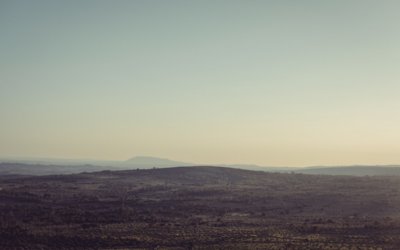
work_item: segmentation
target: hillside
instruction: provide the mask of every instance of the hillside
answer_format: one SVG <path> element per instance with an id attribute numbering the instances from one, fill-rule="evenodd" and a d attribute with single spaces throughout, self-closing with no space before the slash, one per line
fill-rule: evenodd
<path id="1" fill-rule="evenodd" d="M 67 175 L 27 176 L 1 176 L 0 181 L 0 232 L 0 249 L 26 248 L 31 249 L 72 249 L 149 249 L 158 247 L 165 249 L 333 249 L 357 247 L 364 249 L 395 249 L 400 243 L 400 177 L 362 177 L 269 173 L 217 167 L 179 167 L 162 169 L 108 171 Z"/>
<path id="2" fill-rule="evenodd" d="M 397 165 L 393 166 L 349 166 L 327 167 L 317 167 L 305 168 L 294 171 L 300 173 L 309 174 L 332 175 L 341 175 L 364 176 L 378 176 L 376 175 L 385 176 L 395 176 L 393 175 L 400 176 L 400 166 Z"/>
<path id="3" fill-rule="evenodd" d="M 113 170 L 111 169 L 117 170 L 117 168 L 101 166 L 85 165 L 55 165 L 35 164 L 13 163 L 0 163 L 0 175 L 46 175 L 71 174 L 85 172 L 94 172 L 104 170 Z"/>
<path id="4" fill-rule="evenodd" d="M 171 160 L 167 159 L 154 157 L 144 156 L 137 156 L 121 163 L 118 165 L 123 166 L 135 168 L 151 168 L 155 167 L 160 168 L 170 167 L 187 166 L 194 165 L 194 164 L 176 161 Z"/>
<path id="5" fill-rule="evenodd" d="M 87 172 L 92 172 L 104 170 L 142 169 L 157 168 L 164 168 L 182 166 L 189 166 L 194 164 L 170 160 L 168 159 L 153 157 L 137 156 L 125 161 L 102 161 L 96 160 L 52 159 L 41 158 L 35 159 L 34 158 L 30 159 L 6 159 L 0 159 L 0 175 L 9 174 L 34 175 L 68 174 Z"/>
<path id="6" fill-rule="evenodd" d="M 120 170 L 139 169 L 168 168 L 182 166 L 196 166 L 194 164 L 154 157 L 137 156 L 126 161 L 117 162 L 107 161 L 93 161 L 94 164 L 83 164 L 83 162 L 78 160 L 71 160 L 69 165 L 66 160 L 53 161 L 53 163 L 49 162 L 33 163 L 34 161 L 23 162 L 7 160 L 3 162 L 0 161 L 0 175 L 8 175 L 12 174 L 23 175 L 41 175 L 64 174 L 71 174 L 85 172 L 93 172 L 105 170 Z M 223 165 L 216 166 L 239 169 L 277 173 L 298 173 L 318 175 L 339 175 L 362 176 L 396 176 L 400 175 L 400 166 L 396 165 L 386 166 L 346 166 L 324 167 L 305 167 L 301 168 L 287 167 L 264 167 L 255 165 L 237 164 L 231 164 Z"/>

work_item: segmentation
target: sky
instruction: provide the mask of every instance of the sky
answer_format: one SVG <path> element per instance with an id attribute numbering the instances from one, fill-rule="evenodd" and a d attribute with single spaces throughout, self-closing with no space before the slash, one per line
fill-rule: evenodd
<path id="1" fill-rule="evenodd" d="M 332 1 L 309 0 L 297 1 L 206 1 L 152 1 L 103 1 L 99 0 L 43 1 L 0 0 L 0 157 L 49 157 L 124 160 L 137 155 L 148 155 L 198 163 L 244 163 L 274 166 L 344 165 L 361 164 L 400 164 L 400 28 L 399 1 L 342 0 Z"/>

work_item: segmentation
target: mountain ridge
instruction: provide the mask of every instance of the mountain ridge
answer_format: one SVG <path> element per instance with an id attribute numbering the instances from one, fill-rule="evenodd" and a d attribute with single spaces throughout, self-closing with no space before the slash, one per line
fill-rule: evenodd
<path id="1" fill-rule="evenodd" d="M 256 171 L 270 172 L 311 174 L 324 175 L 351 175 L 355 176 L 376 175 L 400 175 L 400 165 L 361 165 L 339 166 L 322 166 L 300 167 L 276 167 L 260 166 L 253 164 L 196 164 L 149 156 L 136 156 L 127 160 L 121 161 L 110 161 L 92 160 L 70 159 L 30 158 L 0 158 L 0 174 L 25 174 L 32 175 L 55 174 L 63 174 L 85 172 L 92 172 L 106 170 L 121 170 L 138 169 L 161 168 L 165 168 L 189 166 L 212 166 L 241 169 Z"/>

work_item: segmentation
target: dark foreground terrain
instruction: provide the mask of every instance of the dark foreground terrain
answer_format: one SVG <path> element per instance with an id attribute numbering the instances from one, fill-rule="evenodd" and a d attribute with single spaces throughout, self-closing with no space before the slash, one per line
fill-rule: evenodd
<path id="1" fill-rule="evenodd" d="M 323 176 L 313 175 L 268 173 L 216 167 L 189 167 L 163 169 L 115 171 L 52 176 L 0 176 L 0 249 L 400 249 L 400 177 L 377 177 Z"/>

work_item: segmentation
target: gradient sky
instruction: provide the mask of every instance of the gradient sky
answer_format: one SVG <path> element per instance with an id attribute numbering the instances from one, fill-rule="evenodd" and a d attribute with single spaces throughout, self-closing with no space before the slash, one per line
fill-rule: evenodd
<path id="1" fill-rule="evenodd" d="M 124 160 L 136 155 L 150 155 L 197 163 L 251 163 L 263 165 L 284 166 L 355 164 L 383 164 L 400 163 L 400 1 L 339 0 L 335 1 L 150 1 L 36 1 L 0 0 L 0 156 L 11 156 L 110 159 Z"/>

